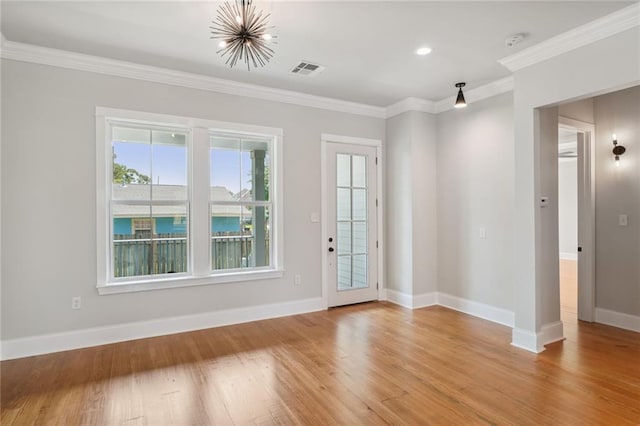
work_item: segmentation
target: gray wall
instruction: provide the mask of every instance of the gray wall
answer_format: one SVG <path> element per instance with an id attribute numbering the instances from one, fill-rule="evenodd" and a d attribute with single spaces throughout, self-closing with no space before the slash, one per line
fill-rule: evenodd
<path id="1" fill-rule="evenodd" d="M 577 184 L 577 159 L 572 158 L 568 159 L 560 159 L 558 166 L 558 192 L 559 200 L 558 204 L 559 230 L 559 247 L 560 257 L 572 258 L 575 259 L 577 255 L 578 238 L 577 237 L 577 212 L 578 206 L 577 193 L 578 189 Z"/>
<path id="2" fill-rule="evenodd" d="M 386 254 L 387 288 L 409 295 L 415 296 L 436 291 L 437 251 L 436 243 L 437 233 L 436 199 L 436 120 L 432 114 L 410 111 L 388 119 L 386 133 L 386 163 L 387 167 L 386 190 Z"/>
<path id="3" fill-rule="evenodd" d="M 537 202 L 542 193 L 541 179 L 546 175 L 557 169 L 557 160 L 547 164 L 541 156 L 541 148 L 536 119 L 536 108 L 588 97 L 637 84 L 640 79 L 640 28 L 636 27 L 516 71 L 514 77 L 515 161 L 515 241 L 514 250 L 517 254 L 514 266 L 518 272 L 514 281 L 515 297 L 515 326 L 512 343 L 536 351 L 541 350 L 544 343 L 544 336 L 540 333 L 543 325 L 553 323 L 559 315 L 559 306 L 547 303 L 543 296 L 557 284 L 552 281 L 546 281 L 546 273 L 552 266 L 545 263 L 542 254 L 557 248 L 557 242 L 548 237 L 557 227 L 557 217 L 553 221 L 555 225 L 543 219 Z M 610 71 L 613 65 L 615 72 Z"/>
<path id="4" fill-rule="evenodd" d="M 508 93 L 470 104 L 466 109 L 448 111 L 437 116 L 437 128 L 438 189 L 437 196 L 438 226 L 438 288 L 440 292 L 506 309 L 513 310 L 513 255 L 514 171 L 513 94 Z M 486 228 L 486 238 L 481 238 L 480 227 Z"/>
<path id="5" fill-rule="evenodd" d="M 301 299 L 321 296 L 320 225 L 309 221 L 309 212 L 320 212 L 320 133 L 384 139 L 385 120 L 247 98 L 39 65 L 3 60 L 2 69 L 2 339 L 9 339 L 49 333 Z M 98 297 L 96 287 L 95 109 L 96 105 L 284 128 L 284 237 L 285 275 L 282 279 L 192 287 Z M 83 310 L 70 310 L 71 296 L 83 297 Z M 293 287 L 293 274 L 302 274 L 302 285 Z"/>
<path id="6" fill-rule="evenodd" d="M 633 88 L 594 98 L 596 133 L 596 306 L 602 308 L 633 315 L 640 315 L 640 85 Z M 620 168 L 615 167 L 612 152 L 612 133 L 616 133 L 619 143 L 626 147 L 627 151 L 621 158 Z M 618 225 L 618 217 L 621 213 L 628 215 L 628 226 L 624 227 Z"/>

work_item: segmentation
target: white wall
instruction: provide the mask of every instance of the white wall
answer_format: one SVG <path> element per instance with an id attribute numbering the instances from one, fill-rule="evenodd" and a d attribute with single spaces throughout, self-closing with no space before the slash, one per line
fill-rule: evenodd
<path id="1" fill-rule="evenodd" d="M 558 209 L 559 227 L 559 250 L 561 259 L 575 260 L 577 256 L 578 237 L 577 236 L 577 220 L 578 208 L 577 193 L 578 189 L 577 184 L 577 158 L 560 158 L 558 165 L 558 175 L 559 197 Z"/>
<path id="2" fill-rule="evenodd" d="M 640 86 L 594 98 L 596 131 L 596 307 L 631 315 L 640 316 Z M 619 143 L 628 149 L 621 159 L 620 167 L 615 167 L 612 151 L 613 146 L 611 135 L 616 132 Z M 618 217 L 622 214 L 628 215 L 628 227 L 618 225 Z"/>
<path id="3" fill-rule="evenodd" d="M 470 104 L 466 109 L 448 111 L 437 116 L 437 132 L 438 186 L 437 197 L 438 219 L 438 290 L 451 295 L 513 311 L 513 253 L 514 175 L 513 94 L 508 93 Z M 481 238 L 480 228 L 486 228 L 486 238 Z"/>
<path id="4" fill-rule="evenodd" d="M 518 272 L 515 282 L 515 296 L 516 326 L 513 333 L 513 343 L 533 351 L 542 351 L 545 338 L 542 325 L 553 324 L 560 308 L 547 302 L 542 296 L 557 284 L 544 279 L 553 266 L 543 262 L 542 253 L 557 250 L 557 242 L 549 237 L 557 226 L 557 219 L 553 217 L 553 223 L 542 219 L 537 201 L 542 194 L 541 178 L 557 169 L 557 160 L 545 161 L 541 154 L 541 148 L 536 119 L 538 115 L 536 108 L 600 94 L 636 84 L 640 79 L 640 28 L 634 28 L 517 71 L 514 75 L 515 135 L 516 139 L 515 160 L 516 207 L 514 252 L 517 253 L 515 267 Z"/>
<path id="5" fill-rule="evenodd" d="M 321 237 L 319 224 L 310 222 L 309 213 L 320 212 L 320 135 L 324 133 L 379 139 L 384 139 L 385 120 L 247 98 L 39 65 L 2 60 L 2 338 L 6 339 L 199 313 L 239 307 L 321 297 Z M 214 285 L 106 296 L 98 296 L 96 288 L 95 108 L 101 106 L 284 128 L 284 237 L 285 275 L 282 279 Z M 82 296 L 84 309 L 72 311 L 70 305 L 71 296 Z M 293 286 L 293 274 L 302 274 L 302 286 Z"/>
<path id="6" fill-rule="evenodd" d="M 387 167 L 386 192 L 386 254 L 387 288 L 409 296 L 416 296 L 437 291 L 437 255 L 436 178 L 436 126 L 435 117 L 431 114 L 414 111 L 409 111 L 387 120 L 386 139 L 386 163 Z"/>
<path id="7" fill-rule="evenodd" d="M 413 190 L 411 149 L 412 145 L 412 137 L 411 116 L 408 112 L 388 119 L 386 125 L 385 163 L 387 170 L 386 174 L 385 203 L 385 244 L 386 262 L 385 267 L 386 275 L 385 282 L 388 289 L 409 295 L 413 293 L 413 234 L 412 230 L 413 222 L 412 194 Z"/>

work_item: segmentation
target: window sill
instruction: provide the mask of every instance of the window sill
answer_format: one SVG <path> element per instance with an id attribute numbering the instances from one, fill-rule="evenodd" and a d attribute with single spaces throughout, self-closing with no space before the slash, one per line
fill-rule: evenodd
<path id="1" fill-rule="evenodd" d="M 166 289 L 195 286 L 216 284 L 234 282 L 244 282 L 277 278 L 281 278 L 284 274 L 283 270 L 238 272 L 210 275 L 203 277 L 188 276 L 167 278 L 160 278 L 145 280 L 128 281 L 98 285 L 97 287 L 99 295 L 104 295 Z"/>

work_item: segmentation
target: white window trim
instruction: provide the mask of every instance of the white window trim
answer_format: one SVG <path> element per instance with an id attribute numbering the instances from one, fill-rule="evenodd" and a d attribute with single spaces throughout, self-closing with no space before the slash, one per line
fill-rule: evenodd
<path id="1" fill-rule="evenodd" d="M 96 209 L 97 231 L 96 235 L 97 251 L 97 287 L 99 294 L 112 294 L 223 283 L 281 278 L 284 274 L 283 253 L 283 210 L 282 153 L 283 129 L 244 124 L 100 107 L 96 107 Z M 154 276 L 134 277 L 128 280 L 110 280 L 110 217 L 109 213 L 111 174 L 111 142 L 108 130 L 109 121 L 184 127 L 192 133 L 188 141 L 190 202 L 189 238 L 190 242 L 189 273 Z M 247 134 L 266 135 L 273 137 L 273 151 L 271 155 L 274 172 L 271 177 L 273 211 L 272 222 L 275 228 L 273 235 L 273 265 L 267 269 L 255 268 L 245 271 L 212 271 L 210 265 L 210 233 L 201 231 L 210 227 L 209 208 L 209 194 L 202 188 L 191 184 L 195 181 L 209 180 L 209 134 L 213 131 L 228 131 Z"/>

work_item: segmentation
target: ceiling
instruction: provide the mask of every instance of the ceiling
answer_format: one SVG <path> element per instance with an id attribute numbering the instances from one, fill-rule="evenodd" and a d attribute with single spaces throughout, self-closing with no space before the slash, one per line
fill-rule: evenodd
<path id="1" fill-rule="evenodd" d="M 435 101 L 455 95 L 454 83 L 466 81 L 469 90 L 510 75 L 497 60 L 633 3 L 612 1 L 564 2 L 559 1 L 509 2 L 424 2 L 374 1 L 370 2 L 286 1 L 255 2 L 256 6 L 271 13 L 271 20 L 277 40 L 275 58 L 263 68 L 248 70 L 239 65 L 231 70 L 217 53 L 217 41 L 211 40 L 209 27 L 220 2 L 150 2 L 146 1 L 114 2 L 81 1 L 63 2 L 48 1 L 40 2 L 2 0 L 1 30 L 7 40 L 155 66 L 378 106 L 387 106 L 410 96 Z M 289 72 L 301 59 L 325 65 L 326 70 L 315 77 L 297 76 Z M 505 38 L 515 33 L 528 34 L 523 42 L 512 49 L 505 46 Z M 413 52 L 424 44 L 434 49 L 430 55 L 419 57 Z"/>

